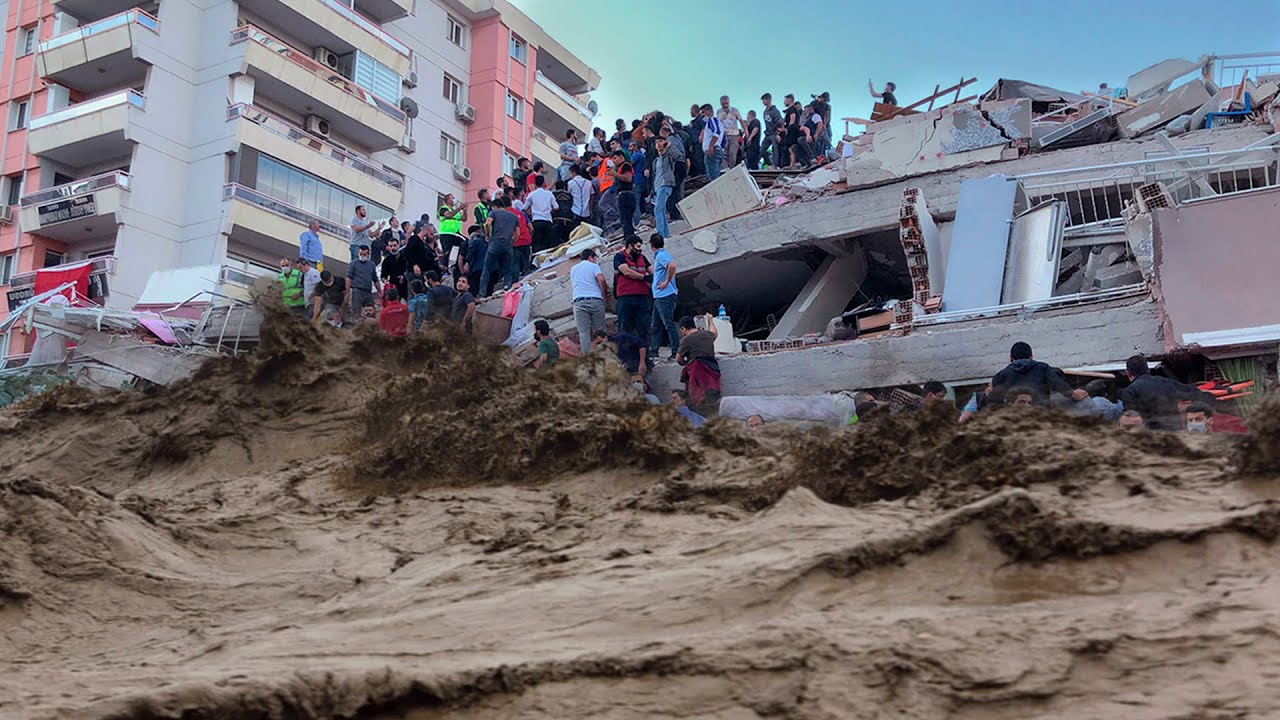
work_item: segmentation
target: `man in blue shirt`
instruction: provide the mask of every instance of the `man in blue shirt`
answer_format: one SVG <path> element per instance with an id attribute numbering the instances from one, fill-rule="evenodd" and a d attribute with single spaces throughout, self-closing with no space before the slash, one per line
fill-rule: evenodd
<path id="1" fill-rule="evenodd" d="M 706 422 L 706 418 L 690 409 L 688 406 L 689 398 L 688 392 L 684 390 L 673 390 L 671 398 L 671 403 L 679 414 L 689 419 L 695 429 L 700 427 Z"/>
<path id="2" fill-rule="evenodd" d="M 318 235 L 320 224 L 318 220 L 312 219 L 309 224 L 308 229 L 302 233 L 299 238 L 300 249 L 299 256 L 307 261 L 319 272 L 323 272 L 323 248 Z"/>
<path id="3" fill-rule="evenodd" d="M 671 350 L 670 358 L 674 359 L 680 340 L 680 336 L 674 317 L 674 313 L 677 305 L 676 266 L 670 253 L 665 250 L 665 239 L 661 234 L 655 233 L 650 237 L 650 245 L 654 252 L 652 293 L 653 299 L 653 307 L 650 336 L 649 357 L 656 359 L 665 335 Z"/>

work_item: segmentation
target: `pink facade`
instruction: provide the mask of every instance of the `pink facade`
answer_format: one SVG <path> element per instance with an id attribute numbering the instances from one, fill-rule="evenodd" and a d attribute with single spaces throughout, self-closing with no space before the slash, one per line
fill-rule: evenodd
<path id="1" fill-rule="evenodd" d="M 493 188 L 497 177 L 503 174 L 503 156 L 508 152 L 517 157 L 529 155 L 529 143 L 532 136 L 535 100 L 537 49 L 526 42 L 526 56 L 523 62 L 511 57 L 512 30 L 497 16 L 478 21 L 472 28 L 470 103 L 475 107 L 477 119 L 467 131 L 467 162 L 473 174 L 466 190 L 468 202 L 473 202 L 480 188 Z M 523 100 L 523 121 L 512 118 L 507 111 L 507 93 Z"/>

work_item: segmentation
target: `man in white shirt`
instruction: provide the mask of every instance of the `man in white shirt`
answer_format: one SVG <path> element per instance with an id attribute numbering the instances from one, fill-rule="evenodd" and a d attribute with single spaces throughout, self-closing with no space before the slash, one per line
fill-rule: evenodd
<path id="1" fill-rule="evenodd" d="M 527 195 L 526 203 L 532 219 L 532 251 L 536 253 L 554 246 L 554 228 L 552 220 L 552 213 L 559 207 L 553 193 L 545 187 L 546 177 L 538 174 L 535 178 L 535 190 Z"/>
<path id="2" fill-rule="evenodd" d="M 727 95 L 720 98 L 720 109 L 715 116 L 724 130 L 725 148 L 722 170 L 734 167 L 738 162 L 741 145 L 740 144 L 744 121 L 737 108 L 730 106 L 730 100 Z"/>
<path id="3" fill-rule="evenodd" d="M 577 162 L 579 155 L 577 145 L 577 131 L 574 129 L 566 130 L 565 141 L 560 144 L 559 151 L 561 162 L 557 169 L 557 179 L 563 181 L 569 180 L 569 168 Z"/>
<path id="4" fill-rule="evenodd" d="M 575 165 L 570 168 L 571 178 L 567 185 L 572 201 L 572 210 L 578 223 L 589 222 L 590 214 L 590 200 L 595 188 L 590 179 L 584 176 L 580 165 Z"/>
<path id="5" fill-rule="evenodd" d="M 701 145 L 705 158 L 705 167 L 708 181 L 714 181 L 721 174 L 721 167 L 724 157 L 724 148 L 726 144 L 724 133 L 721 123 L 714 115 L 710 104 L 705 104 L 700 108 L 705 123 L 701 132 Z"/>
<path id="6" fill-rule="evenodd" d="M 597 330 L 603 330 L 605 326 L 605 297 L 607 287 L 603 273 L 597 262 L 597 253 L 593 248 L 582 251 L 579 262 L 570 270 L 573 304 L 573 313 L 579 336 L 581 353 L 585 355 L 592 350 L 592 339 Z"/>

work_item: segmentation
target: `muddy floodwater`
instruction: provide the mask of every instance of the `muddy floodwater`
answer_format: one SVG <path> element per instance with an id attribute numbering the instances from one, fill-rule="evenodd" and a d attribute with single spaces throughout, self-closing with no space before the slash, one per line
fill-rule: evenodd
<path id="1" fill-rule="evenodd" d="M 512 367 L 501 354 L 445 332 L 396 342 L 368 332 L 323 331 L 291 318 L 271 317 L 256 356 L 210 361 L 193 379 L 167 389 L 93 394 L 66 385 L 0 414 L 0 718 L 156 720 L 352 718 L 361 720 L 663 718 L 750 719 L 1280 718 L 1280 400 L 1260 402 L 1248 437 L 1125 434 L 1103 425 L 1030 411 L 991 413 L 960 427 L 951 412 L 894 414 L 841 433 L 770 428 L 754 434 L 722 420 L 695 431 L 675 412 L 628 395 L 627 378 L 604 364 L 565 364 L 540 376 Z"/>

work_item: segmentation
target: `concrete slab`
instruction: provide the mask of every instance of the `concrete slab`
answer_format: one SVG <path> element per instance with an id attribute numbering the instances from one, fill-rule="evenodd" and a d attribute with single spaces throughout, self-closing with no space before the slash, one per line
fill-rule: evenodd
<path id="1" fill-rule="evenodd" d="M 1141 102 L 1166 90 L 1173 81 L 1201 68 L 1204 63 L 1185 60 L 1178 58 L 1162 61 L 1144 69 L 1129 77 L 1126 86 L 1129 99 L 1136 102 Z"/>
<path id="2" fill-rule="evenodd" d="M 1117 122 L 1122 134 L 1129 139 L 1158 129 L 1183 114 L 1191 113 L 1210 100 L 1210 94 L 1201 79 L 1195 79 L 1168 93 L 1162 94 L 1116 116 Z"/>
<path id="3" fill-rule="evenodd" d="M 877 127 L 867 150 L 845 161 L 846 182 L 853 187 L 935 172 L 971 164 L 998 161 L 1009 140 L 973 106 L 959 105 L 912 116 L 885 128 Z"/>
<path id="4" fill-rule="evenodd" d="M 979 108 L 994 125 L 1009 139 L 1032 139 L 1032 107 L 1030 98 L 1015 98 L 1015 99 L 986 102 L 980 103 Z"/>
<path id="5" fill-rule="evenodd" d="M 866 277 L 867 265 L 864 252 L 839 257 L 830 256 L 821 265 L 768 335 L 768 340 L 777 340 L 824 332 L 831 319 L 841 314 L 855 296 Z"/>
<path id="6" fill-rule="evenodd" d="M 1009 225 L 1014 215 L 1018 185 L 1001 174 L 982 179 L 969 179 L 962 181 L 952 234 L 952 242 L 945 280 L 946 293 L 943 297 L 942 311 L 966 310 L 1000 305 L 1009 236 Z"/>
<path id="7" fill-rule="evenodd" d="M 718 248 L 717 239 L 715 233 L 710 230 L 701 230 L 694 235 L 691 239 L 691 243 L 692 247 L 700 251 L 710 254 L 714 254 Z"/>
<path id="8" fill-rule="evenodd" d="M 988 147 L 1007 144 L 1009 139 L 976 107 L 961 105 L 950 109 L 944 109 L 939 129 L 945 131 L 949 131 L 949 136 L 945 138 L 941 145 L 941 151 L 945 154 L 956 154 Z"/>
<path id="9" fill-rule="evenodd" d="M 1070 368 L 1123 361 L 1133 353 L 1160 354 L 1164 349 L 1156 305 L 1148 299 L 1093 304 L 1033 313 L 919 328 L 904 336 L 882 336 L 761 355 L 743 355 L 719 358 L 724 395 L 770 395 L 815 394 L 851 389 L 872 388 L 917 383 L 930 379 L 946 382 L 991 376 L 1007 363 L 1008 348 L 1016 341 L 1030 342 L 1037 357 L 1058 367 Z M 679 367 L 671 363 L 657 366 L 649 378 L 663 396 L 679 384 Z"/>
<path id="10" fill-rule="evenodd" d="M 762 192 L 744 165 L 738 165 L 724 173 L 715 180 L 677 203 L 681 213 L 693 228 L 699 228 L 758 208 L 764 201 Z"/>
<path id="11" fill-rule="evenodd" d="M 726 268 L 725 275 L 735 277 L 744 274 L 733 267 L 741 260 L 753 260 L 800 248 L 834 246 L 878 233 L 897 232 L 903 189 L 917 187 L 926 198 L 933 218 L 951 232 L 962 180 L 987 177 L 993 173 L 1022 174 L 1141 160 L 1164 147 L 1154 139 L 1144 138 L 1028 155 L 1015 160 L 953 169 L 907 180 L 833 194 L 761 210 L 721 222 L 714 227 L 718 250 L 712 254 L 695 248 L 691 241 L 698 231 L 688 231 L 671 237 L 666 244 L 677 264 L 682 292 L 694 281 L 690 277 L 719 266 Z M 1271 130 L 1257 125 L 1189 132 L 1172 140 L 1179 147 L 1201 147 L 1215 153 L 1242 148 L 1267 137 Z M 567 268 L 557 268 L 560 274 L 556 279 L 536 283 L 533 315 L 552 318 L 572 313 Z M 489 300 L 482 304 L 485 311 L 499 314 L 501 300 Z M 770 279 L 775 271 L 766 267 L 757 277 Z M 605 263 L 606 276 L 612 272 L 611 263 Z"/>

